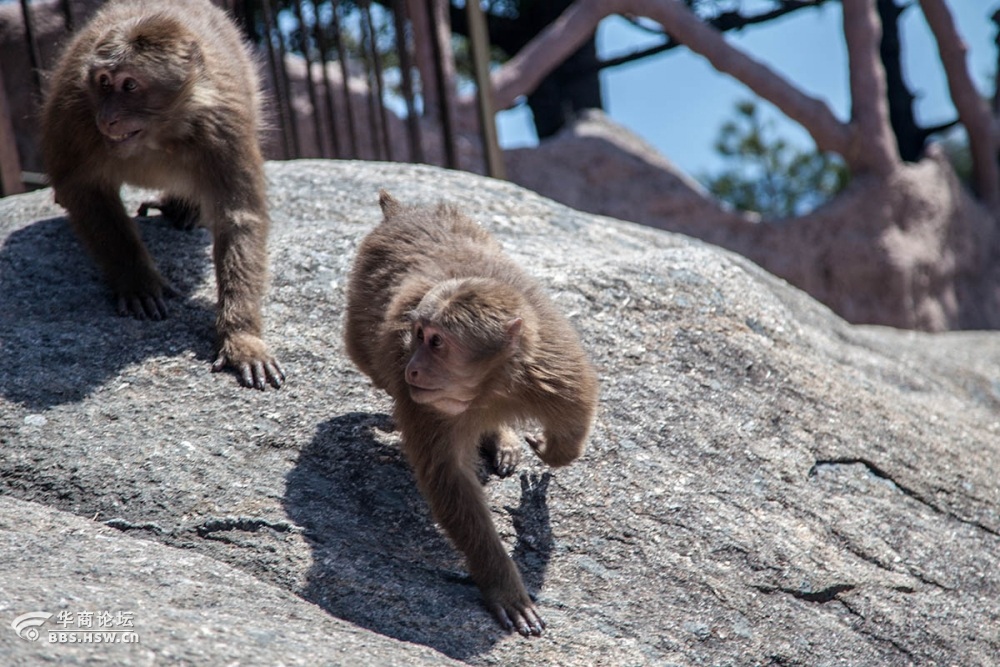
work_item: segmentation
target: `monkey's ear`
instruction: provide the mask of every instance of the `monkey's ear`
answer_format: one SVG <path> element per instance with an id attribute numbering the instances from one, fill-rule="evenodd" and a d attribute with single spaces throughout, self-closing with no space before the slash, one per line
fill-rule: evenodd
<path id="1" fill-rule="evenodd" d="M 508 346 L 511 350 L 515 350 L 519 348 L 523 326 L 523 318 L 518 317 L 511 320 L 506 324 L 507 342 Z"/>
<path id="2" fill-rule="evenodd" d="M 402 205 L 396 200 L 392 196 L 389 192 L 384 189 L 379 189 L 379 203 L 385 217 L 389 218 L 401 211 Z"/>

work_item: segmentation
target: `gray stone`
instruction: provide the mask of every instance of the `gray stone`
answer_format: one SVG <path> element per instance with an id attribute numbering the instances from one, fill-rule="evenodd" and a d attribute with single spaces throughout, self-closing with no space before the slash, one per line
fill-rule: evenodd
<path id="1" fill-rule="evenodd" d="M 734 254 L 680 236 L 574 211 L 507 183 L 422 165 L 304 161 L 270 164 L 272 285 L 265 311 L 268 338 L 290 376 L 281 391 L 242 390 L 230 374 L 212 374 L 214 285 L 208 233 L 175 231 L 155 217 L 141 228 L 163 272 L 180 293 L 164 323 L 115 318 L 110 296 L 46 191 L 0 200 L 0 623 L 0 664 L 413 664 L 690 665 L 992 665 L 1000 651 L 1000 456 L 1000 335 L 986 332 L 926 334 L 848 325 L 807 296 Z M 347 360 L 341 344 L 344 281 L 358 241 L 379 219 L 376 192 L 382 186 L 403 202 L 455 201 L 497 235 L 509 252 L 544 283 L 578 329 L 602 376 L 602 404 L 587 453 L 573 466 L 551 472 L 527 453 L 519 475 L 486 483 L 495 520 L 550 626 L 541 639 L 505 635 L 485 611 L 459 557 L 434 525 L 400 453 L 388 402 Z M 58 614 L 132 612 L 139 644 L 59 643 Z M 27 612 L 51 613 L 35 642 L 17 636 L 10 623 Z M 143 193 L 128 191 L 131 207 Z"/>

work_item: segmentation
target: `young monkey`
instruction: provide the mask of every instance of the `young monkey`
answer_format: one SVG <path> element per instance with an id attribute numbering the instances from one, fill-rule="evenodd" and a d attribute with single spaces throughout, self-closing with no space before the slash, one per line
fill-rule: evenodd
<path id="1" fill-rule="evenodd" d="M 261 96 L 256 69 L 235 25 L 207 0 L 133 0 L 108 2 L 68 44 L 51 77 L 42 117 L 42 148 L 56 201 L 67 209 L 71 225 L 104 274 L 116 296 L 119 314 L 158 320 L 168 315 L 164 297 L 171 292 L 140 238 L 134 221 L 125 212 L 119 192 L 123 182 L 165 191 L 163 202 L 152 205 L 185 226 L 200 218 L 211 230 L 218 291 L 217 330 L 219 351 L 212 370 L 233 367 L 243 385 L 264 389 L 267 383 L 279 388 L 286 375 L 261 338 L 261 305 L 266 285 L 269 219 L 259 138 Z"/>
<path id="2" fill-rule="evenodd" d="M 419 487 L 437 520 L 464 556 L 489 608 L 505 629 L 515 628 L 524 635 L 541 634 L 545 625 L 497 533 L 477 473 L 480 448 L 487 448 L 500 475 L 511 474 L 521 446 L 512 426 L 531 419 L 542 424 L 544 435 L 525 438 L 537 455 L 550 466 L 566 466 L 581 455 L 596 411 L 598 388 L 596 375 L 571 326 L 537 285 L 508 256 L 488 233 L 450 205 L 428 208 L 404 207 L 383 190 L 379 200 L 385 219 L 362 241 L 349 279 L 345 343 L 349 355 L 362 371 L 395 399 L 394 416 Z"/>

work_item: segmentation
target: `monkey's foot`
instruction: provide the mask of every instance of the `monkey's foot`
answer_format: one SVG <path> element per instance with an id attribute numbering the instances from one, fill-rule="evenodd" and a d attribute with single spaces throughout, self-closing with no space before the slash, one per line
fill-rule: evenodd
<path id="1" fill-rule="evenodd" d="M 217 357 L 212 366 L 212 371 L 217 372 L 231 366 L 236 372 L 239 380 L 243 386 L 264 390 L 269 382 L 274 388 L 280 388 L 285 380 L 285 373 L 276 358 L 269 353 L 265 344 L 258 336 L 243 334 L 233 334 L 224 338 Z"/>
<path id="2" fill-rule="evenodd" d="M 486 601 L 487 606 L 504 629 L 510 631 L 515 629 L 523 636 L 535 635 L 540 636 L 546 626 L 544 621 L 539 614 L 532 600 L 523 593 L 514 592 L 512 596 L 503 595 L 495 599 Z"/>
<path id="3" fill-rule="evenodd" d="M 172 223 L 174 227 L 184 230 L 190 230 L 197 226 L 200 218 L 200 211 L 197 205 L 175 197 L 168 196 L 159 200 L 143 202 L 138 209 L 138 215 L 144 217 L 148 215 L 150 209 L 155 209 L 160 211 L 163 217 Z"/>
<path id="4" fill-rule="evenodd" d="M 509 427 L 501 427 L 497 432 L 485 434 L 481 441 L 481 449 L 494 473 L 501 478 L 510 476 L 516 469 L 520 461 L 521 451 L 520 437 Z"/>

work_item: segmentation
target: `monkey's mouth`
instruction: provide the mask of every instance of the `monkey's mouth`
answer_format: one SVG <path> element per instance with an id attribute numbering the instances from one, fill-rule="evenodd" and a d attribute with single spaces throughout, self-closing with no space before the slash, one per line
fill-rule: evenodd
<path id="1" fill-rule="evenodd" d="M 446 415 L 453 416 L 460 414 L 470 407 L 472 400 L 466 400 L 442 394 L 443 389 L 432 389 L 419 387 L 409 383 L 409 393 L 412 400 L 418 404 L 431 406 Z"/>
<path id="2" fill-rule="evenodd" d="M 104 134 L 106 140 L 113 144 L 121 144 L 133 138 L 139 134 L 142 130 L 137 130 L 118 135 Z"/>

